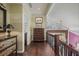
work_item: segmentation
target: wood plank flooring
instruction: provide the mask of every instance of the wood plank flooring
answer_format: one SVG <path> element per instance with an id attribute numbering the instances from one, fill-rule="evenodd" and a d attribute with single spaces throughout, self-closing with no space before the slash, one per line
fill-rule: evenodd
<path id="1" fill-rule="evenodd" d="M 25 51 L 23 55 L 24 56 L 54 56 L 54 50 L 52 50 L 52 49 L 49 45 L 48 43 L 44 42 L 32 42 Z"/>

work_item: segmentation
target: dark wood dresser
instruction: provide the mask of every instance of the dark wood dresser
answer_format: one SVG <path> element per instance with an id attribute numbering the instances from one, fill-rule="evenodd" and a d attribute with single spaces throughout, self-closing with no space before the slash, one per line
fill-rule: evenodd
<path id="1" fill-rule="evenodd" d="M 34 28 L 33 31 L 33 41 L 44 41 L 44 28 Z"/>

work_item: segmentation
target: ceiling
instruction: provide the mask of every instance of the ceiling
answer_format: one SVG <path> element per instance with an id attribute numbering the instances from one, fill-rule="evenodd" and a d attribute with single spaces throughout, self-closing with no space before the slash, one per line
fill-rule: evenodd
<path id="1" fill-rule="evenodd" d="M 50 4 L 48 3 L 34 3 L 30 4 L 31 6 L 31 8 L 32 14 L 39 15 L 46 15 L 47 11 L 48 11 L 49 7 Z"/>
<path id="2" fill-rule="evenodd" d="M 51 3 L 29 3 L 29 5 L 31 9 L 32 14 L 37 15 L 46 15 L 50 7 Z M 10 3 L 10 5 L 14 5 L 18 3 Z M 21 5 L 19 2 L 18 5 Z"/>

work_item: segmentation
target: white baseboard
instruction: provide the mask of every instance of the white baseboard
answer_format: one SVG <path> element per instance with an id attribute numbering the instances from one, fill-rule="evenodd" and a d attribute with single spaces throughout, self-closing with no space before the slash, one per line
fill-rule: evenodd
<path id="1" fill-rule="evenodd" d="M 17 51 L 17 53 L 24 53 L 24 50 L 20 51 Z"/>
<path id="2" fill-rule="evenodd" d="M 24 49 L 20 51 L 17 51 L 17 53 L 24 53 L 24 50 L 26 49 Z M 28 42 L 28 44 L 26 45 L 28 45 L 32 42 Z"/>

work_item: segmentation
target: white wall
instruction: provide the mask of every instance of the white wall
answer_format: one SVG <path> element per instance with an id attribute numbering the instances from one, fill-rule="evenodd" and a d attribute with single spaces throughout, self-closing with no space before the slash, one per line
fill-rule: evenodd
<path id="1" fill-rule="evenodd" d="M 10 19 L 10 24 L 11 24 L 15 27 L 14 30 L 14 31 L 18 32 L 18 37 L 17 41 L 18 45 L 17 43 L 18 47 L 18 53 L 20 53 L 24 52 L 24 48 L 23 43 L 24 45 L 23 40 L 22 36 L 23 38 L 22 31 L 22 4 L 8 4 L 9 8 L 10 13 L 9 11 L 10 17 L 9 15 Z"/>
<path id="2" fill-rule="evenodd" d="M 71 30 L 74 31 L 78 31 L 79 33 L 79 4 L 78 3 L 74 4 L 75 3 L 68 3 L 70 4 L 66 3 L 57 3 L 59 4 L 55 4 L 51 11 L 47 16 L 47 20 L 48 20 L 47 24 L 51 26 L 54 26 L 52 25 L 53 23 L 62 22 L 63 25 L 67 27 Z M 62 21 L 61 22 L 61 20 L 62 20 Z"/>
<path id="3" fill-rule="evenodd" d="M 30 30 L 30 25 L 31 15 L 31 11 L 29 6 L 28 3 L 27 4 L 23 4 L 23 23 L 24 33 L 27 32 L 27 45 L 29 45 L 31 41 L 30 35 L 31 37 Z"/>

